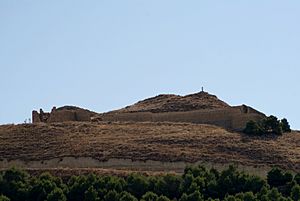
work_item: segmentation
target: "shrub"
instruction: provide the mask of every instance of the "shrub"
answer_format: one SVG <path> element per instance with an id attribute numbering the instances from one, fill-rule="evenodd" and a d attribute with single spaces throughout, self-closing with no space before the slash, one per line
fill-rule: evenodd
<path id="1" fill-rule="evenodd" d="M 286 118 L 285 118 L 281 120 L 281 125 L 283 133 L 284 132 L 291 132 L 290 126 L 289 123 Z"/>
<path id="2" fill-rule="evenodd" d="M 296 182 L 296 183 L 300 185 L 300 173 L 297 173 L 294 178 L 294 179 Z"/>
<path id="3" fill-rule="evenodd" d="M 88 188 L 89 189 L 85 191 L 84 196 L 84 201 L 98 201 L 101 199 L 99 199 L 97 191 L 95 190 L 93 186 L 91 186 Z"/>
<path id="4" fill-rule="evenodd" d="M 286 185 L 287 183 L 292 181 L 293 179 L 293 177 L 291 173 L 284 173 L 281 169 L 277 168 L 272 168 L 272 170 L 268 172 L 267 177 L 268 184 L 272 187 L 277 187 Z"/>
<path id="5" fill-rule="evenodd" d="M 244 133 L 249 134 L 256 135 L 269 134 L 273 133 L 279 135 L 283 133 L 284 132 L 291 132 L 290 126 L 288 122 L 285 118 L 280 121 L 279 122 L 278 118 L 272 115 L 271 116 L 263 118 L 262 120 L 256 122 L 252 120 L 248 122 L 247 123 L 245 128 L 243 131 Z"/>
<path id="6" fill-rule="evenodd" d="M 171 200 L 167 197 L 162 195 L 159 197 L 158 197 L 156 201 L 169 201 Z"/>
<path id="7" fill-rule="evenodd" d="M 264 131 L 263 130 L 259 125 L 257 122 L 250 120 L 252 121 L 250 121 L 246 124 L 246 128 L 242 131 L 247 134 L 251 134 L 258 135 L 263 134 Z"/>
<path id="8" fill-rule="evenodd" d="M 61 189 L 57 188 L 53 190 L 47 197 L 46 201 L 65 201 L 67 200 L 66 197 Z"/>
<path id="9" fill-rule="evenodd" d="M 11 169 L 7 170 L 3 175 L 2 181 L 2 185 L 1 190 L 4 195 L 8 197 L 13 201 L 25 200 L 28 198 L 29 186 L 29 174 L 21 170 L 14 168 Z"/>
<path id="10" fill-rule="evenodd" d="M 127 191 L 138 198 L 142 198 L 140 197 L 145 194 L 148 191 L 149 183 L 146 177 L 142 175 L 138 174 L 132 174 L 128 176 L 126 180 L 127 184 Z"/>
<path id="11" fill-rule="evenodd" d="M 9 201 L 11 200 L 7 197 L 3 195 L 0 195 L 0 201 Z"/>
<path id="12" fill-rule="evenodd" d="M 156 201 L 158 197 L 157 194 L 156 194 L 152 192 L 148 192 L 142 196 L 141 201 Z"/>
<path id="13" fill-rule="evenodd" d="M 125 191 L 123 193 L 122 191 L 119 201 L 138 201 L 138 199 L 136 197 L 129 193 Z"/>
<path id="14" fill-rule="evenodd" d="M 291 198 L 295 201 L 299 201 L 300 199 L 300 186 L 299 185 L 295 185 L 292 189 L 291 194 Z"/>

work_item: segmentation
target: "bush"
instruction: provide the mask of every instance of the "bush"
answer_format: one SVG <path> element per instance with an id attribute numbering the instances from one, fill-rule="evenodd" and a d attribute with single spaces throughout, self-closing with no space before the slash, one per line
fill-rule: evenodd
<path id="1" fill-rule="evenodd" d="M 257 122 L 256 122 L 252 120 L 247 123 L 245 128 L 243 131 L 244 133 L 253 135 L 272 134 L 272 133 L 275 134 L 279 135 L 283 133 L 284 132 L 291 132 L 290 126 L 288 122 L 285 118 L 280 121 L 279 121 L 277 117 L 271 115 L 271 116 L 263 118 L 263 119 Z"/>
<path id="2" fill-rule="evenodd" d="M 295 201 L 299 201 L 300 199 L 300 186 L 299 185 L 295 185 L 292 189 L 291 194 L 291 198 Z"/>
<path id="3" fill-rule="evenodd" d="M 47 197 L 46 201 L 65 201 L 67 200 L 66 197 L 61 189 L 57 188 L 53 190 Z"/>
<path id="4" fill-rule="evenodd" d="M 158 197 L 158 195 L 152 192 L 148 192 L 142 196 L 141 201 L 156 201 Z"/>
<path id="5" fill-rule="evenodd" d="M 9 201 L 11 200 L 7 197 L 3 195 L 0 195 L 0 201 Z"/>
<path id="6" fill-rule="evenodd" d="M 128 176 L 126 180 L 127 184 L 127 191 L 131 193 L 133 195 L 140 199 L 142 195 L 144 195 L 148 190 L 149 184 L 147 178 L 145 176 L 138 174 L 132 174 Z"/>
<path id="7" fill-rule="evenodd" d="M 259 125 L 257 122 L 250 120 L 252 121 L 250 121 L 246 124 L 246 128 L 243 131 L 244 133 L 254 135 L 259 135 L 263 134 L 264 131 L 263 130 Z"/>
<path id="8" fill-rule="evenodd" d="M 3 174 L 2 181 L 2 185 L 1 189 L 2 193 L 13 201 L 25 200 L 28 198 L 29 190 L 29 174 L 21 170 L 14 168 L 13 168 L 8 170 Z"/>
<path id="9" fill-rule="evenodd" d="M 300 173 L 297 173 L 294 178 L 295 182 L 300 185 Z"/>
<path id="10" fill-rule="evenodd" d="M 171 200 L 167 197 L 162 195 L 159 197 L 158 197 L 156 201 L 169 201 Z"/>
<path id="11" fill-rule="evenodd" d="M 272 187 L 277 187 L 286 185 L 287 183 L 292 181 L 293 179 L 293 178 L 292 174 L 287 172 L 285 174 L 281 169 L 277 168 L 273 168 L 272 170 L 268 172 L 267 177 L 268 184 Z"/>
<path id="12" fill-rule="evenodd" d="M 283 133 L 284 132 L 291 132 L 290 126 L 289 123 L 286 118 L 285 118 L 281 120 L 281 125 Z"/>
<path id="13" fill-rule="evenodd" d="M 138 199 L 136 197 L 129 193 L 125 191 L 123 193 L 122 191 L 119 201 L 138 201 Z"/>

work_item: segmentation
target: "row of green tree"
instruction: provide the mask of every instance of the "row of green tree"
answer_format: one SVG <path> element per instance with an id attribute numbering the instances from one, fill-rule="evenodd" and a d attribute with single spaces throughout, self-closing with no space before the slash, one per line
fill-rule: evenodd
<path id="1" fill-rule="evenodd" d="M 187 167 L 182 175 L 176 175 L 170 174 L 155 176 L 147 176 L 140 174 L 132 174 L 123 177 L 111 176 L 97 176 L 93 174 L 87 175 L 73 176 L 68 179 L 63 180 L 48 173 L 44 173 L 38 176 L 31 176 L 25 172 L 14 168 L 2 172 L 0 178 L 0 201 L 67 201 L 139 201 L 168 201 L 172 200 L 177 201 L 218 201 L 222 200 L 227 201 L 300 201 L 300 174 L 294 175 L 277 168 L 272 169 L 268 174 L 266 179 L 239 171 L 236 167 L 231 166 L 227 169 L 220 172 L 215 169 L 207 169 L 202 166 L 195 166 L 193 167 Z"/>
<path id="2" fill-rule="evenodd" d="M 250 121 L 246 124 L 246 128 L 244 129 L 244 133 L 254 135 L 272 134 L 276 134 L 279 135 L 286 132 L 291 132 L 290 126 L 289 123 L 286 118 L 282 119 L 283 120 L 278 120 L 278 118 L 272 115 L 262 119 L 259 121 Z"/>

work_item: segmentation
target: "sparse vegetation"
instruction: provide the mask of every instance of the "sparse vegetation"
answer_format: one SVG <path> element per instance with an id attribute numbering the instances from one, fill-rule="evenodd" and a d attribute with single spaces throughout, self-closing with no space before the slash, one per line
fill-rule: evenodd
<path id="1" fill-rule="evenodd" d="M 154 176 L 147 176 L 139 174 L 132 174 L 121 177 L 115 176 L 104 176 L 92 174 L 88 175 L 72 176 L 68 179 L 63 180 L 48 173 L 43 173 L 39 176 L 33 176 L 21 170 L 15 169 L 11 169 L 1 172 L 0 189 L 0 201 L 17 201 L 21 200 L 28 201 L 75 201 L 79 200 L 88 201 L 114 201 L 118 200 L 123 201 L 168 201 L 172 200 L 185 201 L 285 201 L 299 201 L 300 197 L 300 187 L 293 175 L 280 169 L 275 168 L 270 171 L 266 180 L 262 178 L 244 173 L 237 170 L 236 166 L 229 166 L 229 168 L 221 172 L 214 169 L 207 169 L 202 166 L 192 166 L 185 169 L 184 174 L 180 175 L 167 174 Z"/>
<path id="2" fill-rule="evenodd" d="M 248 122 L 244 130 L 244 133 L 254 135 L 272 134 L 276 134 L 279 135 L 286 132 L 291 132 L 290 126 L 287 120 L 287 119 L 278 120 L 278 118 L 272 115 L 270 116 L 265 118 L 260 121 L 257 122 L 252 120 Z"/>
<path id="3" fill-rule="evenodd" d="M 55 159 L 57 162 L 61 161 L 73 168 L 79 167 L 74 163 L 69 163 L 66 157 L 72 157 L 80 164 L 80 157 L 89 157 L 101 162 L 109 160 L 112 159 L 124 159 L 136 161 L 144 161 L 153 160 L 158 162 L 146 167 L 142 162 L 134 165 L 126 166 L 125 170 L 130 170 L 155 171 L 160 171 L 164 168 L 169 168 L 168 170 L 182 171 L 183 167 L 176 164 L 177 160 L 181 163 L 186 162 L 194 163 L 200 161 L 213 164 L 219 167 L 223 164 L 237 163 L 243 166 L 249 166 L 250 171 L 254 171 L 251 167 L 257 167 L 254 172 L 265 174 L 271 164 L 286 169 L 292 169 L 295 171 L 300 171 L 300 159 L 299 144 L 300 136 L 297 131 L 292 131 L 292 135 L 284 135 L 276 139 L 271 136 L 270 139 L 263 140 L 247 135 L 242 135 L 214 126 L 183 123 L 155 122 L 140 123 L 134 122 L 113 122 L 109 123 L 105 122 L 101 123 L 79 122 L 65 122 L 67 123 L 44 124 L 0 125 L 0 159 L 2 159 L 2 164 L 7 165 L 6 160 L 10 161 L 19 160 L 24 161 L 24 165 L 30 168 L 30 163 L 25 163 L 31 161 L 41 161 L 40 165 L 44 168 L 51 168 L 46 164 L 47 160 Z M 160 162 L 173 163 L 168 166 L 161 166 Z M 95 167 L 86 162 L 84 167 L 92 168 Z M 124 165 L 120 164 L 117 168 L 124 169 Z"/>

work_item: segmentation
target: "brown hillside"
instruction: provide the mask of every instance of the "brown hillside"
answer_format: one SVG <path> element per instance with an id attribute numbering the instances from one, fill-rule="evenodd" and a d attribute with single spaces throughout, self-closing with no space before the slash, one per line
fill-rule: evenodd
<path id="1" fill-rule="evenodd" d="M 85 158 L 91 158 L 100 161 L 106 161 L 112 159 L 130 159 L 134 161 L 146 161 L 150 160 L 164 162 L 195 162 L 199 161 L 214 164 L 223 164 L 236 163 L 240 165 L 255 167 L 268 167 L 276 165 L 283 168 L 300 172 L 300 133 L 294 132 L 277 137 L 276 136 L 264 137 L 250 137 L 242 134 L 230 132 L 216 126 L 182 123 L 116 123 L 69 122 L 64 123 L 9 125 L 0 125 L 0 167 L 6 167 L 7 160 L 11 162 L 16 161 L 16 164 L 24 163 L 30 166 L 30 162 L 35 161 L 41 161 L 37 164 L 47 168 L 46 160 L 59 159 L 58 163 L 66 157 L 72 157 L 83 160 L 81 167 L 88 167 Z M 80 161 L 64 164 L 71 168 L 75 168 Z M 122 164 L 117 164 L 113 168 L 122 168 Z M 173 163 L 169 168 L 176 167 Z M 157 164 L 152 161 L 151 164 Z"/>
<path id="2" fill-rule="evenodd" d="M 171 112 L 188 111 L 204 109 L 212 109 L 229 108 L 230 106 L 226 103 L 220 100 L 214 95 L 212 95 L 206 92 L 201 92 L 197 93 L 184 96 L 174 95 L 160 95 L 140 101 L 135 104 L 119 110 L 113 111 L 114 112 L 151 112 L 155 113 L 166 112 Z"/>

